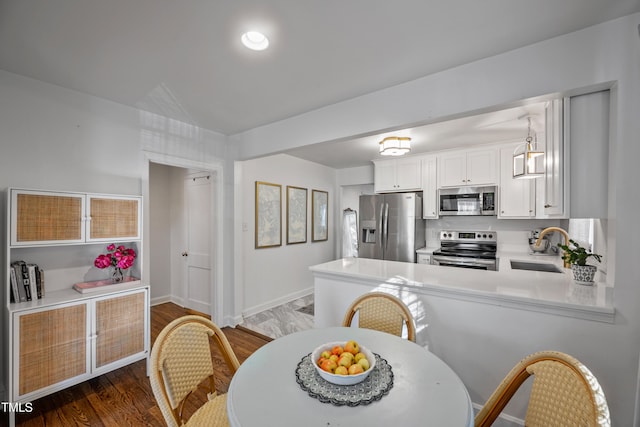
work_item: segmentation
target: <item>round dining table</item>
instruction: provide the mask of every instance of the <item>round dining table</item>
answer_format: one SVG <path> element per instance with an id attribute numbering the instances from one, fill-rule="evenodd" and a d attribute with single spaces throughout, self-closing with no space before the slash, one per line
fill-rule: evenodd
<path id="1" fill-rule="evenodd" d="M 232 378 L 227 395 L 227 410 L 231 427 L 262 427 L 279 426 L 328 427 L 347 426 L 351 427 L 402 426 L 473 426 L 474 419 L 471 401 L 465 386 L 455 372 L 444 362 L 426 349 L 412 342 L 388 333 L 356 327 L 331 327 L 312 329 L 291 334 L 274 340 L 259 349 L 243 362 Z M 297 381 L 298 366 L 315 348 L 325 343 L 354 340 L 380 356 L 391 369 L 393 378 L 390 389 L 378 399 L 354 406 L 338 403 L 324 402 L 303 389 Z"/>

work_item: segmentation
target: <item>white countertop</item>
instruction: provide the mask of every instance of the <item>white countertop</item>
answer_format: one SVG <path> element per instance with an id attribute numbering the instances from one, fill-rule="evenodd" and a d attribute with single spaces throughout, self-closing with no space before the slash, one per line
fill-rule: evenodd
<path id="1" fill-rule="evenodd" d="M 385 283 L 413 287 L 419 292 L 466 300 L 545 312 L 573 317 L 610 322 L 614 322 L 613 288 L 597 281 L 592 287 L 574 283 L 571 269 L 563 269 L 563 273 L 554 273 L 511 269 L 510 260 L 517 260 L 546 263 L 554 263 L 562 267 L 562 262 L 560 257 L 530 255 L 526 253 L 499 253 L 498 271 L 490 271 L 359 258 L 345 258 L 310 267 L 313 275 L 364 281 L 380 284 L 381 279 Z"/>

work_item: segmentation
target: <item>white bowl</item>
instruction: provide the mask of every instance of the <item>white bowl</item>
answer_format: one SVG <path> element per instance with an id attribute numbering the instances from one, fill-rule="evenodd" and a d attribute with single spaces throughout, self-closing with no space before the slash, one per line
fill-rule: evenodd
<path id="1" fill-rule="evenodd" d="M 339 341 L 335 342 L 331 342 L 320 345 L 311 353 L 311 361 L 322 378 L 331 383 L 338 385 L 351 385 L 359 383 L 365 380 L 372 371 L 375 366 L 376 360 L 374 355 L 370 350 L 359 344 L 359 349 L 367 358 L 370 364 L 370 368 L 360 374 L 352 375 L 337 375 L 323 370 L 318 366 L 317 361 L 320 357 L 321 353 L 326 350 L 330 351 L 335 346 L 339 345 L 343 347 L 347 343 L 344 341 Z"/>

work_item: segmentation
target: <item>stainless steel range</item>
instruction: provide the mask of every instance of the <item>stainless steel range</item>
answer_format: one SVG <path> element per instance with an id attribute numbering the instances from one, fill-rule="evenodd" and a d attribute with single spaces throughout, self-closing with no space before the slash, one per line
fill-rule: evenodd
<path id="1" fill-rule="evenodd" d="M 496 255 L 497 247 L 497 235 L 496 231 L 440 231 L 440 241 L 441 247 L 432 253 L 431 264 L 437 265 L 489 270 L 497 271 L 497 259 Z"/>

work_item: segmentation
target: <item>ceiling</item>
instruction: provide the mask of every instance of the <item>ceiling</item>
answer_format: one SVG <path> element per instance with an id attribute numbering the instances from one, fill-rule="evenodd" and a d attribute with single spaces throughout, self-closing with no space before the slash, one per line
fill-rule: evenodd
<path id="1" fill-rule="evenodd" d="M 0 69 L 86 93 L 190 123 L 227 135 L 231 135 L 420 77 L 640 11 L 640 0 L 539 0 L 535 2 L 519 0 L 461 0 L 450 2 L 431 0 L 402 0 L 394 2 L 379 0 L 322 1 L 300 0 L 183 0 L 0 0 Z M 240 35 L 251 28 L 267 34 L 272 45 L 265 52 L 248 51 L 240 42 Z M 292 154 L 321 160 L 335 167 L 345 167 L 334 149 L 311 147 L 308 152 L 292 149 Z M 480 117 L 456 124 L 481 126 Z M 429 129 L 434 141 L 444 127 Z M 482 117 L 489 123 L 503 121 L 503 117 Z M 355 146 L 368 143 L 364 137 L 349 142 Z M 466 139 L 457 133 L 451 137 Z"/>

